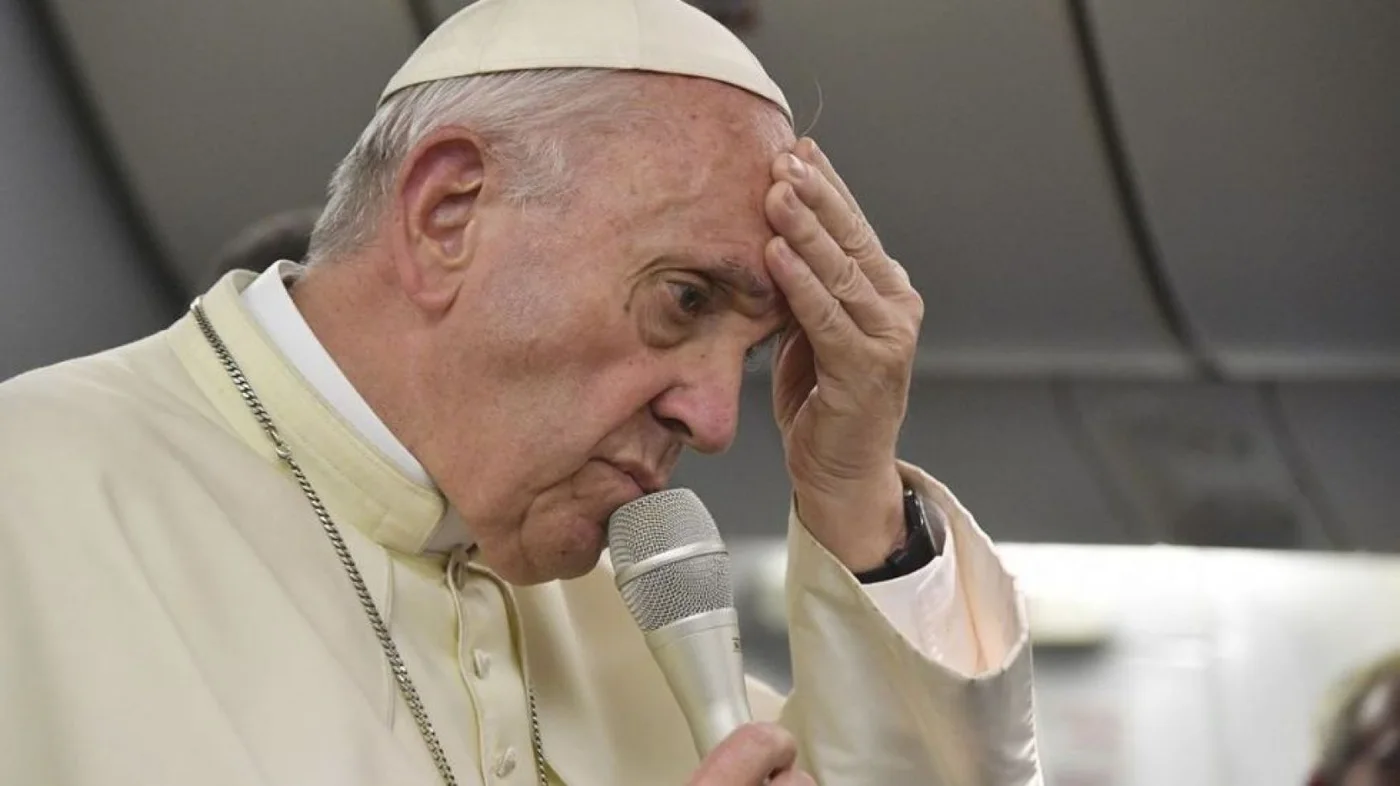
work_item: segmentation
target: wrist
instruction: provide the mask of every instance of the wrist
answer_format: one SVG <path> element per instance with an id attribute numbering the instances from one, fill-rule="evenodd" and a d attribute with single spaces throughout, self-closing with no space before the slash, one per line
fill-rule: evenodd
<path id="1" fill-rule="evenodd" d="M 888 581 L 912 574 L 923 569 L 941 554 L 945 535 L 943 521 L 940 514 L 936 524 L 930 517 L 922 498 L 914 488 L 906 484 L 903 488 L 903 506 L 905 526 L 905 541 L 893 551 L 880 566 L 869 570 L 856 572 L 855 577 L 863 584 L 873 584 Z"/>
<path id="2" fill-rule="evenodd" d="M 857 573 L 878 568 L 905 543 L 908 531 L 905 521 L 903 493 L 904 483 L 893 468 L 889 475 L 872 481 L 837 485 L 796 484 L 794 496 L 798 517 L 817 541 L 850 571 Z"/>

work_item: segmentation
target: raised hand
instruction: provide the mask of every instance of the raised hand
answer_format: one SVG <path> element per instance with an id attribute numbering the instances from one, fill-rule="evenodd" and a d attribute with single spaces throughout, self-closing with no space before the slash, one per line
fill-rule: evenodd
<path id="1" fill-rule="evenodd" d="M 800 516 L 814 537 L 854 572 L 879 566 L 904 536 L 901 490 L 895 455 L 896 443 L 906 412 L 910 381 L 924 305 L 903 268 L 887 254 L 851 193 L 814 141 L 805 137 L 773 163 L 774 184 L 764 200 L 767 216 L 776 233 L 765 251 L 769 272 L 785 295 L 799 329 L 784 335 L 774 362 L 773 401 Z"/>

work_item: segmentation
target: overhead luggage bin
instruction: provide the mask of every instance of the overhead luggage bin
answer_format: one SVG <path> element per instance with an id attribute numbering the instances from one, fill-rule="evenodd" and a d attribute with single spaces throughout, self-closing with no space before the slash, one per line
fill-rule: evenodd
<path id="1" fill-rule="evenodd" d="M 1210 0 L 1152 0 L 1130 3 L 1091 1 L 1092 18 L 1126 149 L 1164 265 L 1191 323 L 1227 373 L 1265 377 L 1400 375 L 1400 101 L 1400 3 L 1285 0 L 1263 3 L 1223 3 Z"/>

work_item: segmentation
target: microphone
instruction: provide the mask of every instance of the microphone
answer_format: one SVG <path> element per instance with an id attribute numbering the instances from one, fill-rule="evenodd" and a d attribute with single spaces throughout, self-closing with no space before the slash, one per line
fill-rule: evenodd
<path id="1" fill-rule="evenodd" d="M 702 759 L 736 728 L 752 720 L 745 684 L 741 645 L 728 553 L 711 515 L 693 491 L 681 488 L 656 492 L 622 506 L 610 518 L 608 535 L 616 585 L 686 717 L 696 749 Z"/>

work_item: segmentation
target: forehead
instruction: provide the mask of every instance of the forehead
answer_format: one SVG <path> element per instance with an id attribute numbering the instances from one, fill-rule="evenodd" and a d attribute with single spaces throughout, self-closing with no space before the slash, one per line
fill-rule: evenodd
<path id="1" fill-rule="evenodd" d="M 772 184 L 771 168 L 775 156 L 793 145 L 794 137 L 783 115 L 773 105 L 740 89 L 706 80 L 669 76 L 649 76 L 638 80 L 646 119 L 627 130 L 597 163 L 602 166 L 598 179 L 610 184 L 603 189 L 617 231 L 631 235 L 638 245 L 671 247 L 668 252 L 741 265 L 766 280 L 761 249 L 773 235 L 764 215 L 763 198 Z"/>

